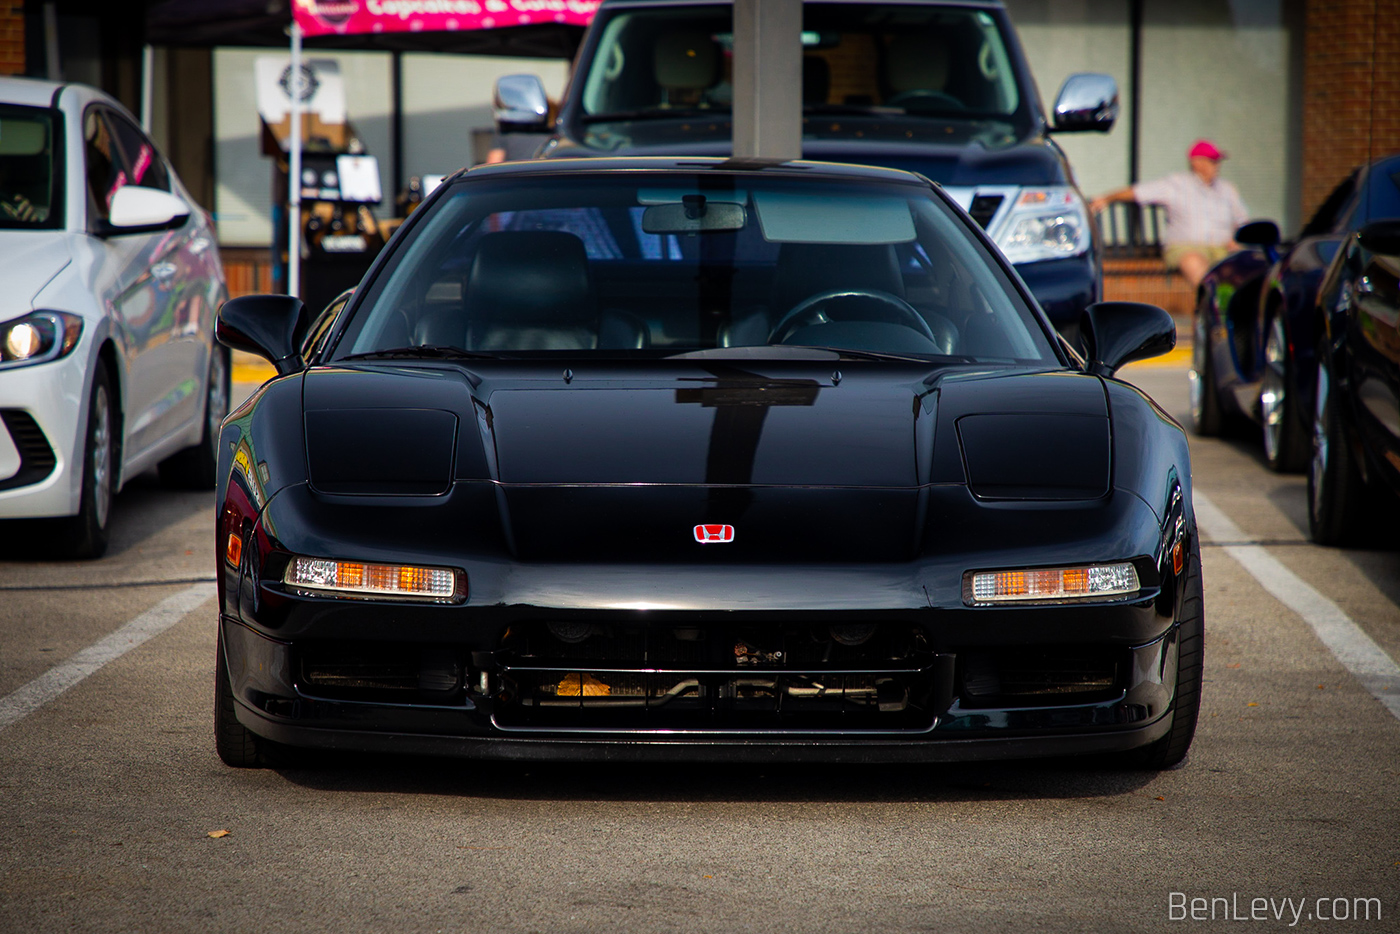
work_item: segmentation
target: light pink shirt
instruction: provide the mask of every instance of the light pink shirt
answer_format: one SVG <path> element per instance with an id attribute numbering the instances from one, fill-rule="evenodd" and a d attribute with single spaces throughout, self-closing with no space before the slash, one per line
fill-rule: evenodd
<path id="1" fill-rule="evenodd" d="M 1162 204 L 1166 209 L 1166 226 L 1161 238 L 1166 246 L 1187 243 L 1221 245 L 1232 242 L 1236 228 L 1249 220 L 1249 215 L 1234 184 L 1219 178 L 1208 186 L 1193 171 L 1174 172 L 1157 180 L 1137 183 L 1133 188 L 1134 198 L 1141 203 Z"/>

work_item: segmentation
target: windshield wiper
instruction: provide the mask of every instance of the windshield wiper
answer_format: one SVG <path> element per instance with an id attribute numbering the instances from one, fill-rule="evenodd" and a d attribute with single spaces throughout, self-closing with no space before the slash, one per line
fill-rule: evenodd
<path id="1" fill-rule="evenodd" d="M 890 361 L 915 363 L 927 365 L 933 362 L 942 362 L 950 360 L 959 361 L 968 359 L 960 355 L 933 354 L 926 356 L 918 356 L 911 354 L 903 354 L 824 346 L 813 348 L 835 352 L 843 359 L 886 360 Z"/>
<path id="2" fill-rule="evenodd" d="M 470 351 L 456 346 L 436 345 L 416 345 L 357 353 L 340 358 L 341 360 L 392 359 L 489 359 L 495 358 L 494 354 Z"/>
<path id="3" fill-rule="evenodd" d="M 657 119 L 681 119 L 714 116 L 728 118 L 731 114 L 730 108 L 726 106 L 705 108 L 691 107 L 653 108 L 598 114 L 591 114 L 580 116 L 580 122 L 586 125 L 595 123 Z"/>

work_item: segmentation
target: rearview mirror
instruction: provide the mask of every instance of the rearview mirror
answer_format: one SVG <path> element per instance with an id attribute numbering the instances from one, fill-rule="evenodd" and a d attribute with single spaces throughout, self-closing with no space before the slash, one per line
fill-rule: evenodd
<path id="1" fill-rule="evenodd" d="M 233 349 L 250 352 L 266 359 L 274 365 L 280 377 L 305 369 L 299 350 L 309 326 L 309 318 L 304 303 L 295 296 L 275 294 L 255 294 L 228 300 L 219 310 L 215 324 L 215 336 L 219 342 Z"/>
<path id="2" fill-rule="evenodd" d="M 153 232 L 181 227 L 188 219 L 192 210 L 184 200 L 174 194 L 156 189 L 132 185 L 124 185 L 115 192 L 111 199 L 107 220 L 99 233 L 106 236 Z"/>
<path id="3" fill-rule="evenodd" d="M 643 232 L 651 234 L 687 234 L 741 230 L 745 225 L 745 210 L 742 205 L 722 202 L 711 202 L 701 195 L 685 195 L 681 203 L 660 204 L 647 207 L 643 213 L 642 222 Z"/>
<path id="4" fill-rule="evenodd" d="M 1082 314 L 1080 326 L 1081 336 L 1086 348 L 1087 372 L 1108 378 L 1125 363 L 1165 354 L 1176 346 L 1176 325 L 1170 314 L 1158 306 L 1133 302 L 1101 302 L 1089 306 Z"/>
<path id="5" fill-rule="evenodd" d="M 1062 87 L 1054 108 L 1054 130 L 1058 132 L 1109 131 L 1115 123 L 1119 110 L 1117 82 L 1109 75 L 1098 73 L 1077 73 L 1069 76 Z"/>
<path id="6" fill-rule="evenodd" d="M 542 83 L 537 76 L 530 74 L 504 75 L 496 81 L 493 97 L 494 118 L 500 132 L 543 132 L 548 130 L 548 99 Z"/>

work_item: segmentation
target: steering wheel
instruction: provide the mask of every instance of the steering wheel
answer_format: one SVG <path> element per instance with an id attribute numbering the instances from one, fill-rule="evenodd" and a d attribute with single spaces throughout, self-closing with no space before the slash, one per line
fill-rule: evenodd
<path id="1" fill-rule="evenodd" d="M 936 345 L 943 346 L 923 316 L 905 300 L 888 292 L 871 289 L 830 289 L 812 295 L 800 302 L 783 315 L 770 333 L 767 344 L 781 344 L 802 328 L 831 322 L 831 312 L 837 308 L 850 307 L 878 307 L 879 314 L 838 314 L 838 318 L 845 320 L 871 320 L 891 322 L 910 328 Z"/>
<path id="2" fill-rule="evenodd" d="M 941 109 L 942 110 L 967 110 L 965 103 L 956 97 L 943 91 L 927 89 L 913 89 L 896 94 L 884 103 L 888 106 L 905 106 L 908 110 L 908 105 L 913 104 L 917 110 Z"/>

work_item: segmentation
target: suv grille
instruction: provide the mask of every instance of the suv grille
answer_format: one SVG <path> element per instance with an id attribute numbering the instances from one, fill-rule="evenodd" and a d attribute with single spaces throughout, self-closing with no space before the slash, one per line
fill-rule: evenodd
<path id="1" fill-rule="evenodd" d="M 968 214 L 985 230 L 996 213 L 1004 199 L 1002 195 L 980 195 L 974 196 Z"/>

